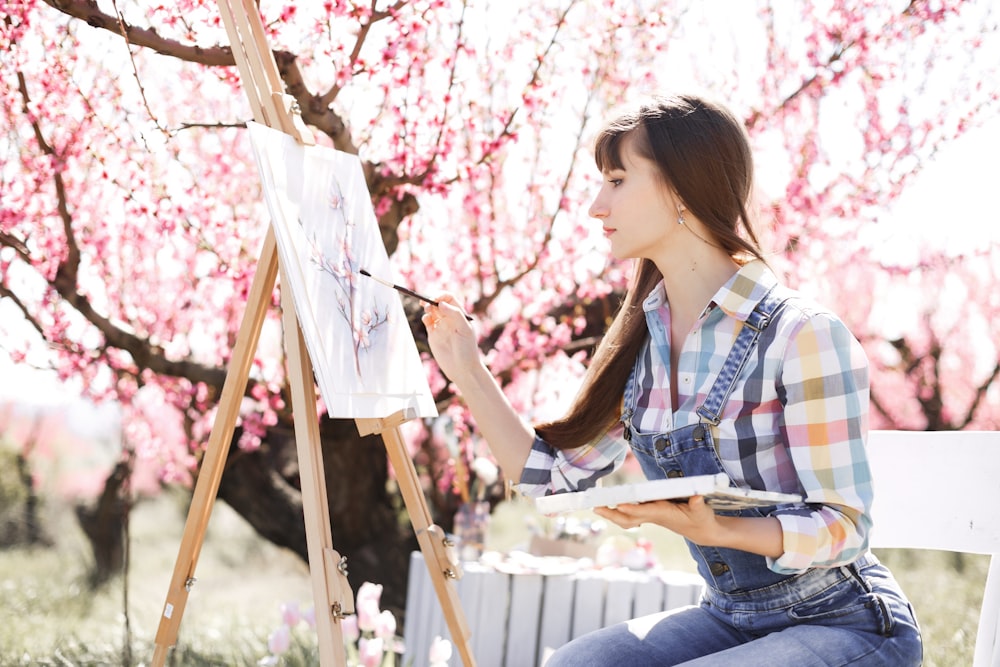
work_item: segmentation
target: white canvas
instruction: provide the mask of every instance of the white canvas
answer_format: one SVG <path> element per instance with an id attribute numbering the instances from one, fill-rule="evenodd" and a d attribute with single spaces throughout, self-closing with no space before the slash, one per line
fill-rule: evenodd
<path id="1" fill-rule="evenodd" d="M 327 147 L 304 146 L 285 133 L 251 121 L 248 126 L 276 238 L 282 269 L 291 289 L 296 310 L 320 390 L 330 416 L 340 418 L 383 418 L 405 410 L 409 417 L 434 417 L 437 413 L 416 347 L 397 292 L 360 273 L 361 269 L 391 282 L 389 261 L 380 234 L 359 158 Z"/>

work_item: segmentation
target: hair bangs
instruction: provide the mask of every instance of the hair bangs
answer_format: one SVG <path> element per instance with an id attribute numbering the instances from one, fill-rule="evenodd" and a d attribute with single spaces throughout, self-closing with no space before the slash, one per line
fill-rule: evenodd
<path id="1" fill-rule="evenodd" d="M 624 114 L 619 118 L 606 126 L 598 136 L 595 142 L 595 160 L 597 168 L 603 173 L 611 170 L 624 169 L 623 154 L 623 149 L 626 138 L 642 127 L 642 119 L 640 115 L 634 112 Z"/>
<path id="2" fill-rule="evenodd" d="M 595 160 L 597 168 L 602 174 L 612 170 L 619 170 L 624 168 L 621 152 L 622 142 L 626 133 L 622 131 L 614 131 L 609 127 L 598 136 L 595 147 Z"/>

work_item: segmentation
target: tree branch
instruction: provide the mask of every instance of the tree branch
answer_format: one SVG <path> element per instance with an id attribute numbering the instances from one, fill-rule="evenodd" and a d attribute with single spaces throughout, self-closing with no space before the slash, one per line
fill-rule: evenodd
<path id="1" fill-rule="evenodd" d="M 989 390 L 993 384 L 1000 376 L 1000 361 L 998 361 L 991 373 L 977 388 L 973 399 L 960 425 L 960 430 L 966 427 L 972 422 L 979 407 L 986 398 Z"/>
<path id="2" fill-rule="evenodd" d="M 142 28 L 131 25 L 113 16 L 101 11 L 94 0 L 43 0 L 49 5 L 67 15 L 84 21 L 90 26 L 108 31 L 125 38 L 133 44 L 151 49 L 159 53 L 176 57 L 186 61 L 211 66 L 235 66 L 235 61 L 230 46 L 221 46 L 206 48 L 195 45 L 187 45 L 175 40 L 163 37 L 154 28 Z"/>
<path id="3" fill-rule="evenodd" d="M 69 209 L 68 196 L 61 170 L 63 166 L 61 154 L 46 140 L 39 121 L 30 114 L 30 99 L 24 74 L 18 71 L 17 75 L 24 113 L 30 120 L 32 129 L 41 151 L 52 159 L 54 184 L 57 198 L 57 209 L 66 238 L 67 254 L 59 263 L 54 277 L 48 281 L 50 288 L 102 333 L 108 345 L 128 352 L 139 369 L 147 369 L 170 376 L 187 378 L 193 382 L 202 382 L 215 387 L 221 387 L 227 374 L 224 369 L 200 364 L 189 360 L 175 361 L 166 358 L 160 349 L 148 341 L 113 324 L 111 320 L 96 311 L 88 298 L 78 288 L 78 272 L 81 254 L 72 225 L 73 219 Z M 27 314 L 24 304 L 15 301 L 23 311 Z M 40 323 L 29 317 L 37 329 Z"/>
<path id="4" fill-rule="evenodd" d="M 376 10 L 377 0 L 372 0 L 370 7 L 371 12 L 367 21 L 361 24 L 354 46 L 348 58 L 348 64 L 353 65 L 357 62 L 362 48 L 373 25 L 385 19 L 393 16 L 408 3 L 404 0 L 399 0 L 391 7 L 382 11 Z M 327 92 L 320 97 L 321 104 L 328 106 L 336 99 L 342 88 L 339 83 L 335 83 Z"/>
<path id="5" fill-rule="evenodd" d="M 23 240 L 0 229 L 0 246 L 11 248 L 23 261 L 30 263 L 32 260 L 28 246 Z"/>
<path id="6" fill-rule="evenodd" d="M 556 218 L 567 193 L 577 164 L 577 160 L 571 160 L 560 187 L 559 205 L 550 217 L 548 226 L 544 237 L 539 245 L 539 249 L 534 258 L 519 272 L 510 278 L 499 282 L 496 288 L 491 294 L 480 299 L 472 310 L 483 313 L 505 288 L 514 284 L 537 267 L 544 255 L 544 249 L 551 241 Z M 596 86 L 591 86 L 581 117 L 581 121 L 576 134 L 574 153 L 582 144 L 584 134 L 589 117 L 588 111 L 595 96 Z M 496 188 L 491 188 L 492 193 Z"/>
<path id="7" fill-rule="evenodd" d="M 205 47 L 184 44 L 176 40 L 163 37 L 154 28 L 142 28 L 131 25 L 115 16 L 102 12 L 93 0 L 43 0 L 50 6 L 67 15 L 84 21 L 93 27 L 109 31 L 137 46 L 148 48 L 160 54 L 174 57 L 184 61 L 215 67 L 233 67 L 237 64 L 230 46 Z M 286 51 L 274 50 L 272 52 L 287 93 L 298 102 L 303 122 L 328 136 L 337 150 L 357 155 L 359 149 L 353 142 L 344 119 L 332 110 L 325 96 L 312 93 L 306 85 L 295 54 Z M 391 255 L 396 246 L 396 231 L 402 220 L 420 209 L 416 197 L 408 192 L 378 220 L 384 239 L 388 241 L 387 250 Z M 401 184 L 419 184 L 427 176 L 380 176 L 377 163 L 364 162 L 364 172 L 372 197 L 377 199 L 387 195 Z M 399 0 L 391 9 L 374 13 L 371 23 L 384 19 L 406 4 L 403 0 Z"/>
<path id="8" fill-rule="evenodd" d="M 50 158 L 53 171 L 53 180 L 57 196 L 57 209 L 67 241 L 67 255 L 59 262 L 54 283 L 67 283 L 75 285 L 80 261 L 80 252 L 75 240 L 72 225 L 72 217 L 69 211 L 68 198 L 62 173 L 63 160 L 61 155 L 46 139 L 37 118 L 30 112 L 30 98 L 25 77 L 19 70 L 17 76 L 19 91 L 22 97 L 22 111 L 30 120 L 34 136 L 42 153 Z"/>
<path id="9" fill-rule="evenodd" d="M 93 0 L 43 0 L 49 5 L 68 16 L 85 21 L 90 26 L 111 32 L 133 45 L 150 49 L 162 55 L 171 56 L 184 61 L 215 67 L 236 67 L 236 62 L 230 46 L 205 47 L 185 44 L 177 40 L 163 37 L 153 28 L 145 28 L 134 26 L 117 17 L 101 11 Z M 275 50 L 273 54 L 288 93 L 296 99 L 301 109 L 304 122 L 327 134 L 339 150 L 357 154 L 357 148 L 351 144 L 343 120 L 323 103 L 320 96 L 311 94 L 306 87 L 294 54 Z"/>
<path id="10" fill-rule="evenodd" d="M 44 329 L 37 319 L 32 315 L 24 302 L 4 284 L 0 283 L 0 298 L 9 298 L 22 313 L 29 324 L 44 338 Z"/>

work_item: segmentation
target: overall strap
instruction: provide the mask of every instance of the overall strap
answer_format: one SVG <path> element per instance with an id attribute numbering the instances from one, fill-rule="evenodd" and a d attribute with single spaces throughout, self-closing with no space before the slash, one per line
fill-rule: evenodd
<path id="1" fill-rule="evenodd" d="M 778 296 L 776 287 L 772 287 L 751 312 L 739 333 L 730 352 L 709 393 L 704 402 L 696 411 L 703 421 L 717 426 L 721 420 L 721 411 L 735 387 L 737 380 L 755 348 L 762 332 L 769 324 L 778 310 L 791 295 Z"/>

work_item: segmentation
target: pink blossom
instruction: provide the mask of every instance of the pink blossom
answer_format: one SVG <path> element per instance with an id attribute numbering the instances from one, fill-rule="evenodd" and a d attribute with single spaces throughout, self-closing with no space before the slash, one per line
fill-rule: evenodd
<path id="1" fill-rule="evenodd" d="M 360 662 L 363 667 L 378 667 L 382 662 L 384 655 L 384 643 L 382 638 L 363 638 L 359 640 L 358 646 Z"/>
<path id="2" fill-rule="evenodd" d="M 453 648 L 452 644 L 449 640 L 439 636 L 435 636 L 429 651 L 429 657 L 430 667 L 447 667 L 448 663 L 452 656 Z"/>
<path id="3" fill-rule="evenodd" d="M 358 625 L 358 617 L 354 614 L 347 616 L 341 620 L 341 631 L 346 641 L 356 642 L 360 637 L 360 631 Z"/>
<path id="4" fill-rule="evenodd" d="M 380 599 L 383 588 L 383 586 L 379 584 L 375 584 L 368 582 L 364 582 L 360 587 L 356 596 L 356 601 L 360 603 L 360 602 L 368 600 L 373 600 L 376 606 L 380 603 Z"/>
<path id="5" fill-rule="evenodd" d="M 380 612 L 379 603 L 383 586 L 366 582 L 359 589 L 356 600 L 356 608 L 358 620 L 358 625 L 362 632 L 374 632 L 378 625 Z"/>
<path id="6" fill-rule="evenodd" d="M 359 629 L 363 632 L 374 632 L 378 626 L 380 613 L 377 601 L 369 599 L 364 600 L 360 600 L 356 603 L 356 607 Z"/>
<path id="7" fill-rule="evenodd" d="M 397 623 L 393 613 L 387 610 L 382 610 L 378 617 L 374 631 L 376 636 L 387 641 L 394 639 L 397 627 Z"/>
<path id="8" fill-rule="evenodd" d="M 279 655 L 285 652 L 290 648 L 291 642 L 291 634 L 289 626 L 282 623 L 279 627 L 274 630 L 269 637 L 268 642 L 268 649 L 272 655 Z"/>
<path id="9" fill-rule="evenodd" d="M 281 613 L 284 624 L 290 628 L 295 627 L 300 621 L 302 617 L 297 602 L 290 602 L 281 605 Z"/>

